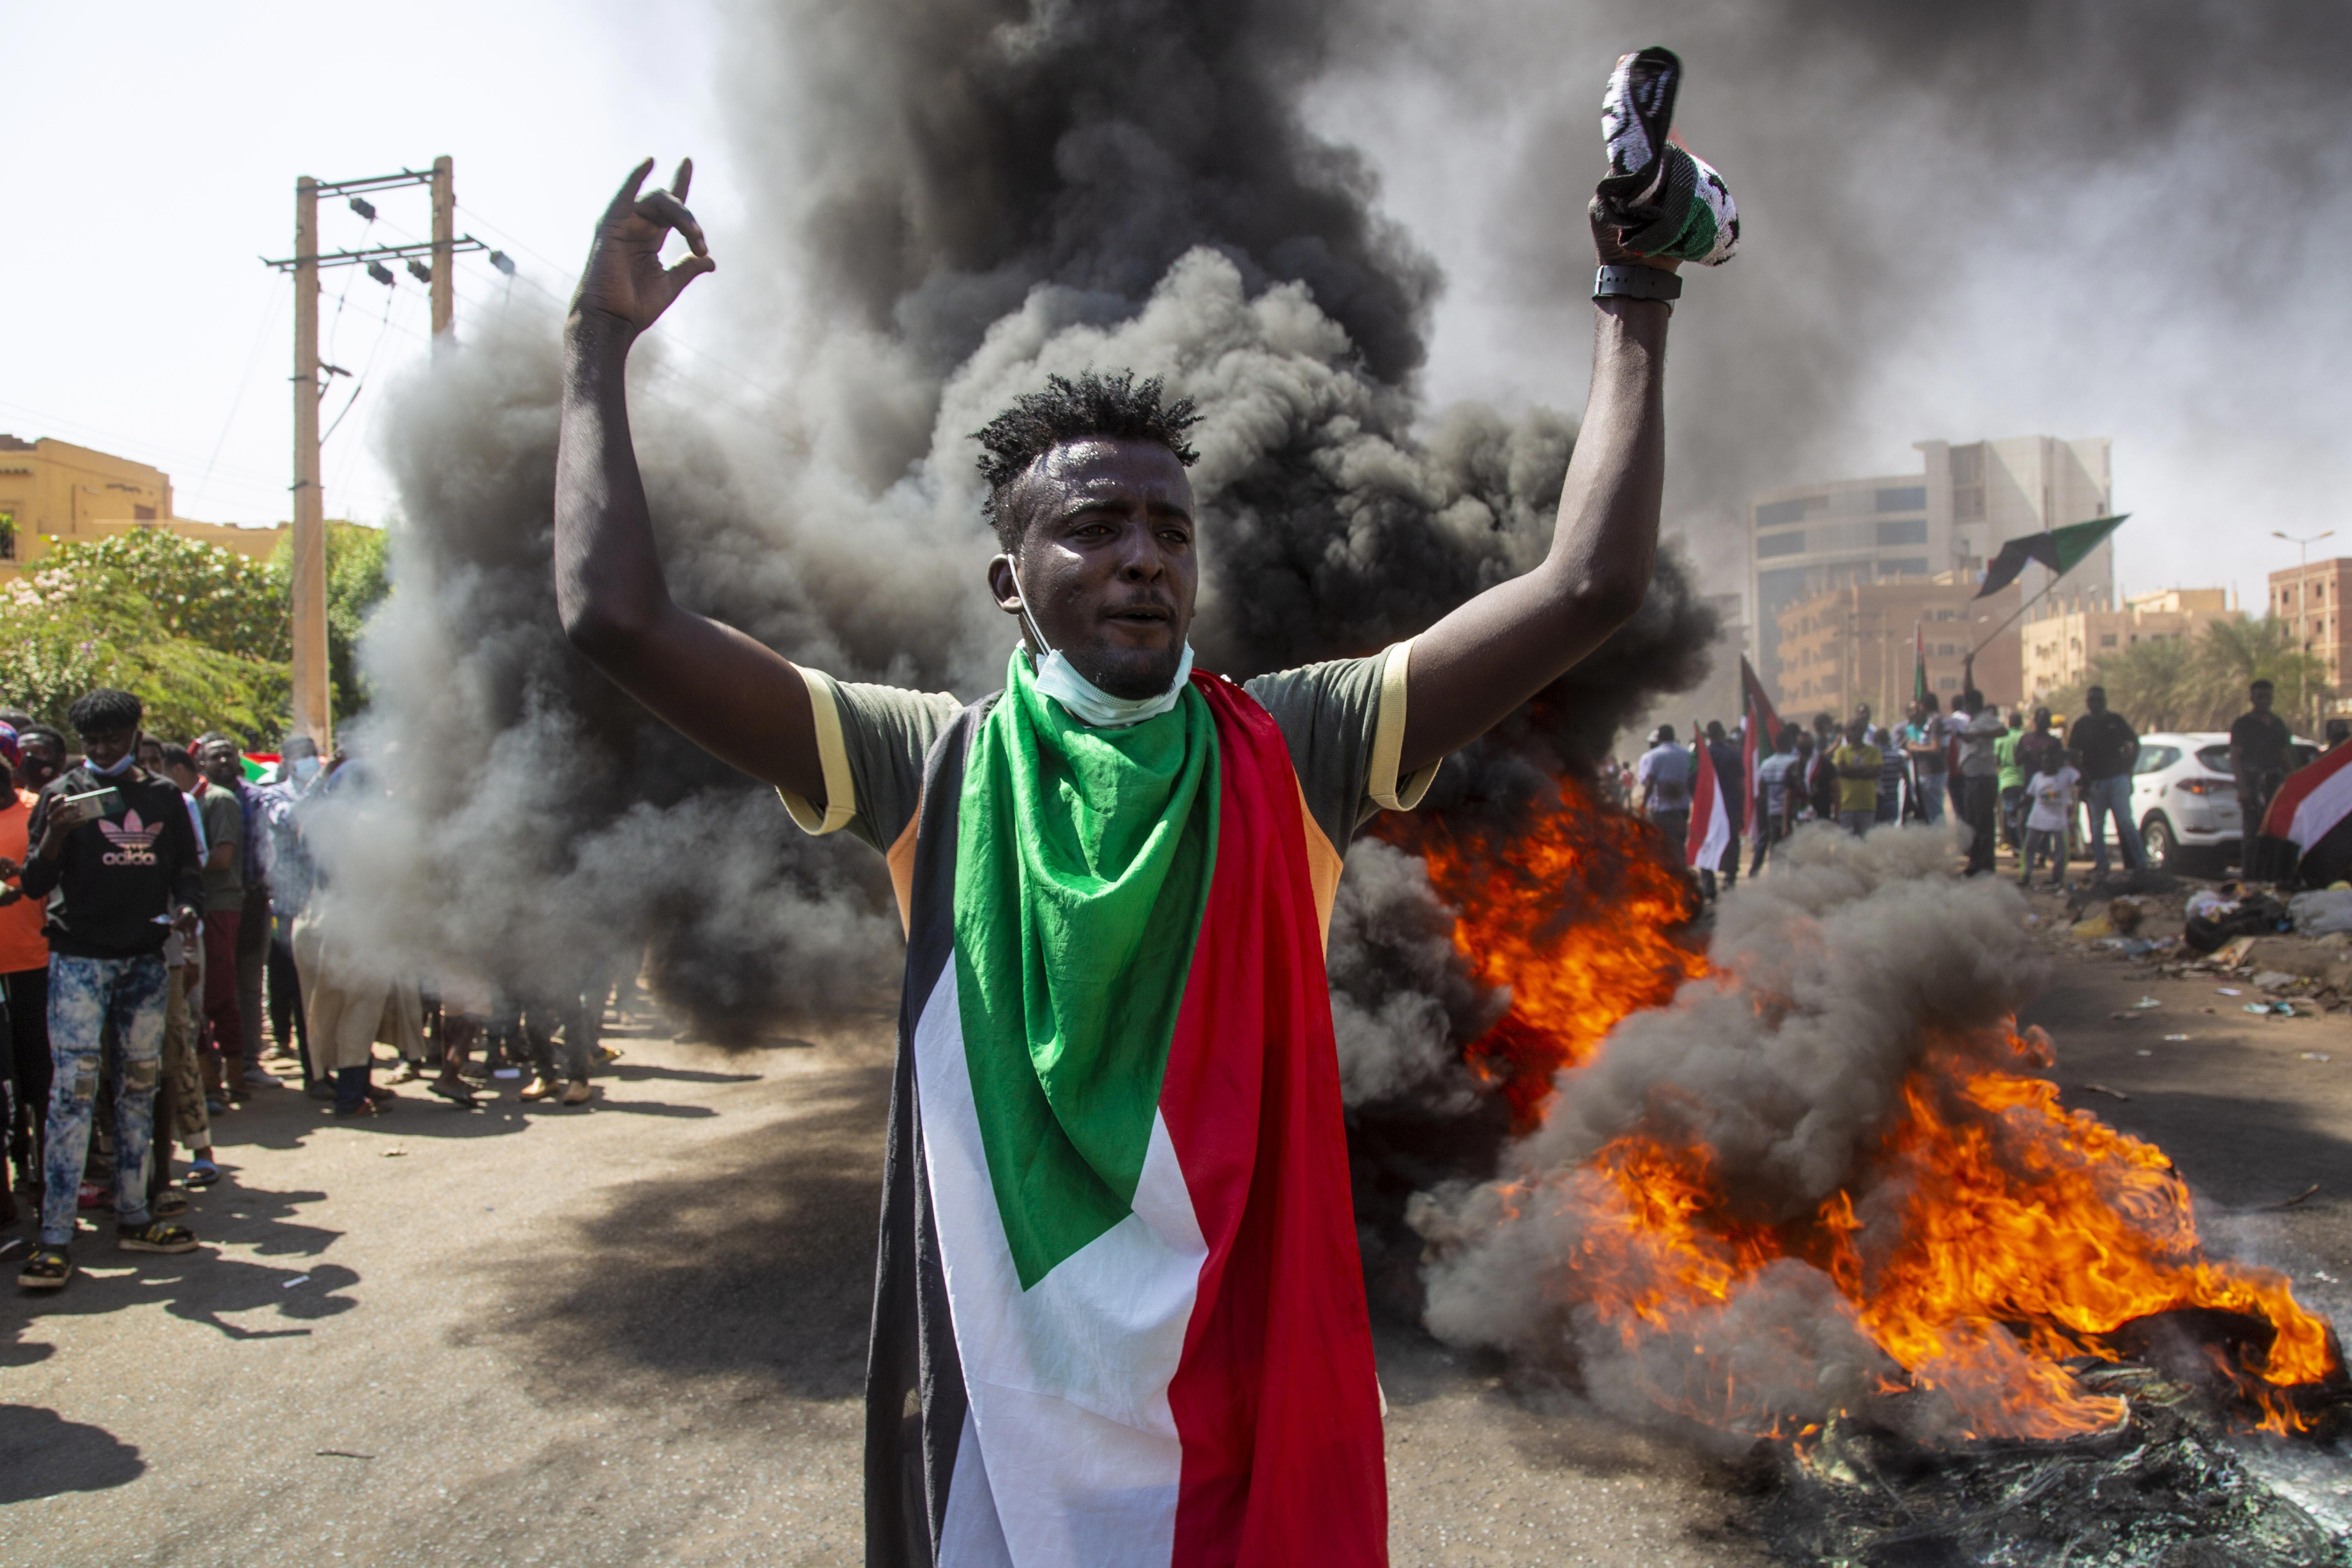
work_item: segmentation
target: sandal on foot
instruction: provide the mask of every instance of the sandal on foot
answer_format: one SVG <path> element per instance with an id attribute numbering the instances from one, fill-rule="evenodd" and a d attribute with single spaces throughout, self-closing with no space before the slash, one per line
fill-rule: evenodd
<path id="1" fill-rule="evenodd" d="M 171 1225 L 152 1218 L 146 1225 L 134 1227 L 120 1227 L 116 1234 L 116 1244 L 119 1250 L 165 1254 L 179 1254 L 194 1250 L 199 1245 L 196 1237 L 184 1226 Z"/>
<path id="2" fill-rule="evenodd" d="M 201 1189 L 216 1184 L 221 1180 L 222 1173 L 215 1163 L 207 1158 L 193 1161 L 183 1184 L 190 1189 Z"/>
<path id="3" fill-rule="evenodd" d="M 190 1201 L 184 1192 L 167 1191 L 156 1195 L 151 1202 L 149 1207 L 151 1215 L 158 1219 L 176 1218 L 185 1214 L 190 1206 Z"/>
<path id="4" fill-rule="evenodd" d="M 31 1290 L 57 1289 L 64 1287 L 73 1271 L 73 1266 L 65 1248 L 42 1246 L 36 1249 L 19 1272 L 18 1282 L 21 1288 Z"/>

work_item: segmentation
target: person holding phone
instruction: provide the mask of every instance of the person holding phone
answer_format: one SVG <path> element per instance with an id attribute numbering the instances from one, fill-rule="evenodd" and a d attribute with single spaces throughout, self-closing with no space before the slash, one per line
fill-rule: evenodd
<path id="1" fill-rule="evenodd" d="M 39 1243 L 18 1277 L 27 1289 L 58 1289 L 69 1279 L 77 1207 L 107 1041 L 117 1053 L 114 1102 L 117 1247 L 127 1251 L 184 1254 L 198 1245 L 189 1229 L 155 1219 L 149 1212 L 147 1181 L 168 984 L 162 948 L 170 929 L 194 933 L 204 898 L 202 858 L 179 791 L 135 765 L 142 703 L 129 692 L 100 688 L 76 700 L 68 717 L 81 739 L 85 759 L 42 788 L 27 828 L 32 848 L 20 878 L 26 897 L 51 900 L 46 931 L 49 945 L 48 1020 L 53 1075 L 47 1131 Z"/>

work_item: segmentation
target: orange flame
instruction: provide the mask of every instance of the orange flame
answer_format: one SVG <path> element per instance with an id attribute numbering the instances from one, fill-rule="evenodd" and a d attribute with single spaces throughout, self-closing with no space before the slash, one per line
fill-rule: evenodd
<path id="1" fill-rule="evenodd" d="M 1736 1367 L 1803 1346 L 1706 1344 L 1720 1311 L 1748 1282 L 1785 1258 L 1811 1266 L 1834 1287 L 1821 1305 L 1872 1341 L 1902 1375 L 1885 1385 L 1938 1392 L 1969 1436 L 2051 1437 L 2106 1428 L 2123 1416 L 2122 1401 L 2085 1392 L 2064 1365 L 2069 1357 L 2119 1358 L 2116 1331 L 2158 1313 L 2201 1307 L 2268 1327 L 2267 1347 L 2208 1352 L 2273 1432 L 2305 1425 L 2285 1390 L 2342 1375 L 2327 1325 L 2298 1305 L 2284 1275 L 2205 1256 L 2187 1189 L 2159 1149 L 2059 1103 L 2047 1039 L 2002 1029 L 1996 1037 L 1929 1040 L 1904 1088 L 1905 1109 L 1850 1184 L 1799 1222 L 1767 1226 L 1741 1221 L 1706 1144 L 1671 1145 L 1644 1133 L 1622 1137 L 1541 1191 L 1506 1189 L 1506 1206 L 1557 1203 L 1575 1210 L 1574 1249 L 1551 1288 L 1637 1350 L 1679 1350 L 1635 1358 L 1656 1403 L 1715 1425 L 1790 1437 L 1801 1436 L 1742 1392 Z M 1664 1006 L 1684 982 L 1713 973 L 1680 934 L 1696 908 L 1677 857 L 1648 825 L 1604 806 L 1570 780 L 1557 808 L 1507 841 L 1475 838 L 1433 824 L 1398 834 L 1426 859 L 1434 886 L 1458 909 L 1455 945 L 1485 983 L 1510 987 L 1511 1011 L 1466 1051 L 1472 1066 L 1507 1095 L 1524 1128 L 1544 1119 L 1557 1070 L 1588 1061 L 1614 1024 L 1635 1010 Z"/>

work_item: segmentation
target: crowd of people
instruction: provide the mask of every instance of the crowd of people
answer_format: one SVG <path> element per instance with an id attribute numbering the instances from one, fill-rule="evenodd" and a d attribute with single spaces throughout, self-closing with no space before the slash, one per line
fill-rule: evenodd
<path id="1" fill-rule="evenodd" d="M 2015 854 L 2020 881 L 2029 886 L 2046 867 L 2046 886 L 2063 886 L 2070 861 L 2087 858 L 2093 877 L 2141 869 L 2147 857 L 2132 808 L 2132 786 L 2142 742 L 2129 719 L 2109 707 L 2105 689 L 2094 685 L 2070 724 L 2045 706 L 2001 711 L 1971 689 L 1946 713 L 1933 693 L 1920 693 L 1899 725 L 1881 725 L 1864 702 L 1842 723 L 1829 711 L 1813 714 L 1810 726 L 1786 723 L 1749 767 L 1740 726 L 1710 721 L 1686 748 L 1671 724 L 1658 726 L 1639 758 L 1612 764 L 1607 783 L 1620 800 L 1648 817 L 1677 846 L 1688 843 L 1700 746 L 1729 820 L 1728 845 L 1710 865 L 1696 865 L 1704 896 L 1711 900 L 1738 877 L 1748 795 L 1757 795 L 1748 875 L 1765 870 L 1776 847 L 1805 822 L 1830 824 L 1856 836 L 1903 820 L 1939 826 L 1948 816 L 1967 826 L 1967 875 L 1991 874 L 2000 845 Z M 2295 759 L 2293 731 L 2275 710 L 2273 682 L 2257 679 L 2249 687 L 2247 710 L 2230 727 L 2228 752 L 2248 846 Z M 2327 721 L 2329 750 L 2352 740 L 2352 720 Z"/>
<path id="2" fill-rule="evenodd" d="M 251 779 L 238 741 L 219 731 L 182 742 L 147 732 L 136 696 L 101 688 L 71 705 L 68 735 L 20 713 L 0 712 L 0 1030 L 9 1046 L 0 1080 L 0 1226 L 27 1212 L 38 1232 L 17 1278 L 26 1289 L 55 1290 L 72 1277 L 71 1246 L 86 1223 L 110 1212 L 118 1249 L 173 1255 L 195 1249 L 188 1195 L 224 1179 L 214 1144 L 215 1121 L 287 1083 L 269 1065 L 299 1066 L 299 1082 L 338 1119 L 380 1117 L 399 1103 L 395 1083 L 422 1080 L 433 1095 L 470 1107 L 488 1076 L 523 1078 L 521 1099 L 579 1107 L 592 1100 L 591 1069 L 618 1055 L 596 1038 L 612 984 L 527 1002 L 468 977 L 404 978 L 337 940 L 320 914 L 326 881 L 310 837 L 326 803 L 367 787 L 364 769 L 296 735 L 263 777 Z M 389 1082 L 374 1081 L 376 1045 L 395 1048 L 400 1065 Z"/>

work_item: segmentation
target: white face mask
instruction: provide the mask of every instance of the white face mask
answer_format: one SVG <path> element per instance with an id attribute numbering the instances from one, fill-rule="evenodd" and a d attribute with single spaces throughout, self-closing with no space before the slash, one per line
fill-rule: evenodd
<path id="1" fill-rule="evenodd" d="M 1107 694 L 1078 672 L 1063 653 L 1053 649 L 1026 609 L 1026 596 L 1014 569 L 1012 574 L 1022 602 L 1021 617 L 1039 648 L 1045 650 L 1043 659 L 1033 659 L 1033 679 L 1039 690 L 1055 700 L 1082 723 L 1100 728 L 1130 726 L 1170 711 L 1178 704 L 1193 666 L 1193 652 L 1187 638 L 1174 679 L 1166 691 L 1150 698 L 1129 700 Z"/>
<path id="2" fill-rule="evenodd" d="M 307 783 L 320 772 L 320 762 L 316 755 L 299 755 L 292 759 L 290 768 L 293 778 L 299 782 Z"/>

